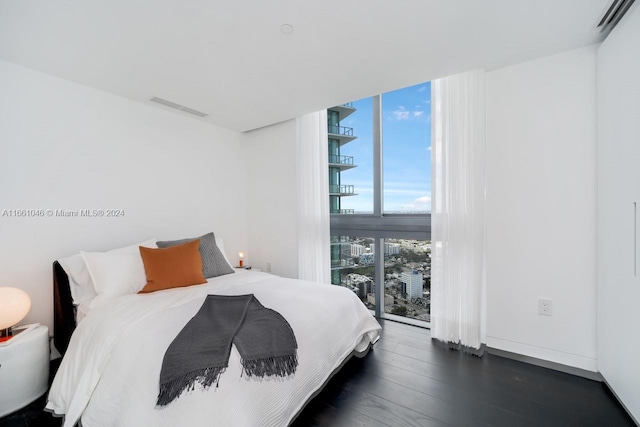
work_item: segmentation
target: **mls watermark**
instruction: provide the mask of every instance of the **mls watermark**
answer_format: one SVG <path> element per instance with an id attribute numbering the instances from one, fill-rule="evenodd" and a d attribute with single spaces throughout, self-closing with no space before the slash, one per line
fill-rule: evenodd
<path id="1" fill-rule="evenodd" d="M 98 218 L 105 217 L 116 218 L 125 216 L 125 209 L 3 209 L 0 215 L 0 217 L 22 217 L 26 218 L 51 217 L 79 217 Z"/>

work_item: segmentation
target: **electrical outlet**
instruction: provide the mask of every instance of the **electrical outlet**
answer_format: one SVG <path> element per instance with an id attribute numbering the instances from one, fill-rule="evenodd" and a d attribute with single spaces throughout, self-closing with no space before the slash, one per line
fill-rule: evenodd
<path id="1" fill-rule="evenodd" d="M 270 274 L 271 270 L 271 262 L 267 262 L 266 265 L 266 272 L 269 272 Z"/>
<path id="2" fill-rule="evenodd" d="M 539 298 L 538 303 L 538 314 L 542 315 L 551 316 L 553 315 L 553 310 L 552 301 L 551 299 L 547 299 Z"/>

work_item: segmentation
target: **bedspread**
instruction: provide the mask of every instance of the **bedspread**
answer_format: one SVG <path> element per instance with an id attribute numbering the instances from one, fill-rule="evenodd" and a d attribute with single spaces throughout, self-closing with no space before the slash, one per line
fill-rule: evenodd
<path id="1" fill-rule="evenodd" d="M 47 410 L 65 415 L 65 427 L 73 426 L 81 417 L 83 427 L 116 426 L 210 425 L 233 426 L 287 426 L 306 403 L 351 353 L 364 351 L 380 336 L 380 326 L 353 292 L 342 287 L 284 278 L 265 273 L 248 271 L 209 279 L 207 284 L 158 292 L 151 294 L 122 296 L 90 311 L 75 331 L 48 396 Z M 166 407 L 156 407 L 158 380 L 164 353 L 171 342 L 202 305 L 203 298 L 208 294 L 229 295 L 253 294 L 266 306 L 278 311 L 288 320 L 297 337 L 299 366 L 295 375 L 290 378 L 249 379 L 241 376 L 240 357 L 233 346 L 225 378 L 218 387 L 204 390 L 197 387 Z"/>

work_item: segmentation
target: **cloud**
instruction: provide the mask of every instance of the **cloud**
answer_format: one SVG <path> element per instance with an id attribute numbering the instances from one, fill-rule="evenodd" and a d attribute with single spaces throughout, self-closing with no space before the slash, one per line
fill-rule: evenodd
<path id="1" fill-rule="evenodd" d="M 409 120 L 413 118 L 418 119 L 424 114 L 424 110 L 408 110 L 403 106 L 399 106 L 396 110 L 392 111 L 392 119 L 399 121 Z"/>
<path id="2" fill-rule="evenodd" d="M 398 109 L 393 111 L 392 114 L 394 119 L 399 121 L 404 120 L 406 120 L 410 118 L 410 111 L 406 110 L 407 109 L 403 106 L 399 106 Z"/>
<path id="3" fill-rule="evenodd" d="M 409 111 L 397 110 L 392 113 L 393 114 L 395 119 L 399 121 L 404 120 L 406 120 L 410 118 L 410 113 Z"/>
<path id="4" fill-rule="evenodd" d="M 431 211 L 431 197 L 427 195 L 424 195 L 413 200 L 412 202 L 401 205 L 401 209 L 405 211 L 421 211 L 419 212 L 427 211 Z"/>
<path id="5" fill-rule="evenodd" d="M 425 86 L 421 86 L 418 90 L 418 92 L 424 92 L 427 88 L 426 84 Z"/>

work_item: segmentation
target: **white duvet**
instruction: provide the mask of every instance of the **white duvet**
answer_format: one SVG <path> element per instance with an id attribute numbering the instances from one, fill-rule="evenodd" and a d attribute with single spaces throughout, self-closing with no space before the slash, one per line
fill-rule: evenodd
<path id="1" fill-rule="evenodd" d="M 211 279 L 204 285 L 163 291 L 150 294 L 119 297 L 98 308 L 92 309 L 73 334 L 69 347 L 52 385 L 48 398 L 47 409 L 65 416 L 64 427 L 71 427 L 81 418 L 83 427 L 114 426 L 287 426 L 309 399 L 352 352 L 361 352 L 378 339 L 381 328 L 357 297 L 346 288 L 283 278 L 260 272 L 242 272 Z M 185 393 L 166 407 L 156 409 L 159 375 L 164 354 L 170 343 L 201 306 L 207 294 L 234 295 L 254 293 L 264 306 L 276 310 L 287 319 L 295 333 L 298 344 L 299 367 L 293 377 L 259 380 L 242 377 L 239 355 L 233 346 L 228 368 L 220 377 L 219 386 L 204 390 L 197 386 L 195 390 Z"/>

